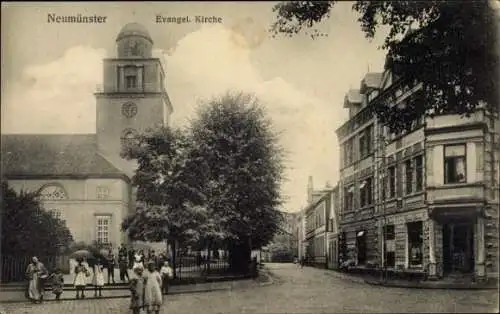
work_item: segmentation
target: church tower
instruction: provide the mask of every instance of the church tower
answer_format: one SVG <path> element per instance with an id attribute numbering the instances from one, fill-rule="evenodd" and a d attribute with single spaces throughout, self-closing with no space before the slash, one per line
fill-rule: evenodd
<path id="1" fill-rule="evenodd" d="M 165 86 L 165 74 L 160 59 L 152 57 L 153 40 L 145 27 L 136 23 L 129 23 L 122 28 L 116 39 L 117 58 L 104 59 L 103 80 L 103 86 L 96 93 L 96 128 L 98 149 L 101 154 L 128 174 L 132 175 L 135 168 L 135 163 L 123 160 L 120 155 L 123 145 L 134 139 L 136 135 L 152 127 L 168 125 L 171 114 L 173 110 Z"/>

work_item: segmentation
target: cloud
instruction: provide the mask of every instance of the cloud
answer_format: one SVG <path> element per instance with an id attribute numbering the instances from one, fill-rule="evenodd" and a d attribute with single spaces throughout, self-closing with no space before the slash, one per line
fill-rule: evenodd
<path id="1" fill-rule="evenodd" d="M 253 93 L 265 104 L 277 130 L 281 133 L 281 143 L 288 153 L 287 174 L 288 179 L 283 188 L 289 200 L 287 210 L 297 210 L 305 197 L 305 185 L 309 175 L 315 174 L 315 179 L 322 184 L 328 180 L 333 181 L 338 167 L 336 138 L 333 132 L 333 122 L 335 118 L 334 107 L 320 99 L 301 91 L 299 87 L 291 85 L 282 77 L 275 77 L 267 80 L 263 79 L 251 60 L 251 46 L 242 44 L 243 38 L 232 30 L 218 25 L 204 28 L 188 35 L 178 42 L 174 52 L 165 56 L 167 64 L 167 86 L 176 111 L 173 119 L 174 123 L 183 123 L 191 114 L 196 103 L 203 99 L 207 99 L 230 90 L 236 90 Z"/>
<path id="2" fill-rule="evenodd" d="M 102 60 L 105 56 L 105 50 L 81 46 L 68 49 L 61 58 L 46 64 L 27 67 L 23 73 L 21 81 L 14 85 L 14 88 L 5 99 L 5 108 L 2 108 L 2 132 L 17 133 L 76 133 L 95 132 L 95 99 L 93 94 L 96 90 L 96 85 L 102 81 Z"/>

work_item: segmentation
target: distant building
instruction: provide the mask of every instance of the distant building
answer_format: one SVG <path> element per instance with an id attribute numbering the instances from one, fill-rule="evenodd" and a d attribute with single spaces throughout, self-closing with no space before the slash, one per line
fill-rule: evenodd
<path id="1" fill-rule="evenodd" d="M 135 163 L 124 160 L 120 156 L 121 147 L 134 140 L 136 135 L 150 127 L 169 124 L 170 115 L 173 109 L 165 88 L 165 72 L 159 59 L 152 57 L 153 41 L 147 30 L 139 24 L 131 23 L 124 26 L 116 38 L 117 58 L 104 59 L 103 79 L 104 83 L 95 94 L 96 100 L 96 134 L 3 134 L 1 138 L 2 166 L 2 176 L 16 191 L 25 190 L 40 193 L 40 198 L 44 207 L 66 223 L 75 240 L 90 243 L 94 241 L 115 246 L 127 241 L 126 235 L 121 231 L 120 226 L 123 220 L 135 207 L 135 198 L 131 183 L 131 178 L 136 167 Z"/>
<path id="2" fill-rule="evenodd" d="M 335 268 L 337 265 L 338 253 L 337 236 L 338 226 L 337 224 L 338 220 L 335 208 L 336 199 L 338 194 L 338 188 L 327 187 L 321 190 L 314 190 L 311 176 L 308 183 L 308 199 L 309 203 L 302 212 L 302 216 L 305 221 L 305 233 L 304 238 L 305 254 L 308 264 L 325 268 Z"/>
<path id="3" fill-rule="evenodd" d="M 347 91 L 344 105 L 349 111 L 349 120 L 336 131 L 341 148 L 339 189 L 341 201 L 341 230 L 346 248 L 344 253 L 354 260 L 358 268 L 374 267 L 403 272 L 419 273 L 430 278 L 441 278 L 456 274 L 475 279 L 498 278 L 498 240 L 500 125 L 498 113 L 480 109 L 469 117 L 462 118 L 457 115 L 443 115 L 432 118 L 414 120 L 411 131 L 394 134 L 381 124 L 371 112 L 370 108 L 380 102 L 388 102 L 402 107 L 409 101 L 418 101 L 422 85 L 408 86 L 403 81 L 388 70 L 383 73 L 368 73 L 361 83 L 360 89 Z"/>

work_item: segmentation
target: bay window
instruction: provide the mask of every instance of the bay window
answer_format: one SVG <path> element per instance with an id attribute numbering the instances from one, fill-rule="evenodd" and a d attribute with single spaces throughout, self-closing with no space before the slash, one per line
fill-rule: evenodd
<path id="1" fill-rule="evenodd" d="M 445 146 L 444 151 L 444 183 L 446 184 L 461 183 L 466 182 L 466 147 L 464 143 L 460 145 L 451 145 Z"/>

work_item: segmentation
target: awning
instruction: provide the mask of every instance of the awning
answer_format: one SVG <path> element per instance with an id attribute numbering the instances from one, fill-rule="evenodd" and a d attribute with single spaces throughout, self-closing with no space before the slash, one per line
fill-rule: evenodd
<path id="1" fill-rule="evenodd" d="M 351 186 L 348 190 L 349 194 L 350 193 L 354 191 L 354 186 Z"/>
<path id="2" fill-rule="evenodd" d="M 364 231 L 360 231 L 357 233 L 357 237 L 360 237 L 364 235 Z"/>
<path id="3" fill-rule="evenodd" d="M 360 184 L 359 188 L 361 189 L 364 188 L 365 184 L 366 186 L 367 181 L 365 180 Z"/>

